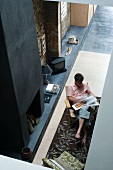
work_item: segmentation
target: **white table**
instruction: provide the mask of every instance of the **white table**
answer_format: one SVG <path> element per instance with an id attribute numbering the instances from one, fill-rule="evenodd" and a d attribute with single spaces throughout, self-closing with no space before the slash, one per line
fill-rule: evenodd
<path id="1" fill-rule="evenodd" d="M 74 83 L 74 75 L 79 72 L 79 73 L 83 74 L 84 78 L 85 78 L 85 82 L 88 82 L 88 84 L 91 90 L 95 95 L 95 96 L 100 97 L 102 96 L 102 93 L 105 80 L 107 71 L 109 65 L 110 57 L 112 55 L 108 54 L 96 53 L 94 52 L 80 51 L 75 62 L 69 77 L 66 83 L 66 85 L 71 84 L 73 81 Z"/>

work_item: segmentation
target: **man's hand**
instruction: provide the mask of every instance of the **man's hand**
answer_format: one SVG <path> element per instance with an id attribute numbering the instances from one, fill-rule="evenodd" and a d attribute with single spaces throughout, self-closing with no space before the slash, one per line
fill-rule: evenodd
<path id="1" fill-rule="evenodd" d="M 91 95 L 95 97 L 97 97 L 90 91 L 86 90 L 86 94 L 87 92 L 89 96 L 90 95 L 91 97 Z"/>

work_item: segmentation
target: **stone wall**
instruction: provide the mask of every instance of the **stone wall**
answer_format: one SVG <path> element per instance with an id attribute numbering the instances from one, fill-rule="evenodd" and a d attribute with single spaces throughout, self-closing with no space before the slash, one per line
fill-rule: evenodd
<path id="1" fill-rule="evenodd" d="M 49 62 L 52 58 L 60 56 L 59 55 L 59 51 L 58 46 L 59 48 L 58 30 L 59 32 L 58 27 L 58 2 L 51 2 L 49 1 L 47 2 L 48 1 L 44 2 L 45 8 L 45 14 L 46 30 L 47 46 L 47 62 Z"/>
<path id="2" fill-rule="evenodd" d="M 62 21 L 61 18 L 61 2 L 53 2 L 48 1 L 44 2 L 41 0 L 31 0 L 33 1 L 34 13 L 34 17 L 36 25 L 37 36 L 38 40 L 39 53 L 41 61 L 42 64 L 47 62 L 48 63 L 55 57 L 59 57 L 61 53 L 61 41 L 64 36 L 70 25 L 70 3 L 67 3 L 67 13 L 64 19 Z M 45 34 L 46 44 L 46 51 L 45 55 L 42 55 L 42 48 L 41 39 L 44 34 Z"/>
<path id="3" fill-rule="evenodd" d="M 38 41 L 38 45 L 40 58 L 43 64 L 45 62 L 46 52 L 45 55 L 42 55 L 43 51 L 42 50 L 42 46 L 41 41 L 42 43 L 41 39 L 42 37 L 45 33 L 45 14 L 43 2 L 42 0 L 32 0 L 33 4 L 34 12 L 34 16 L 36 27 L 37 37 Z"/>

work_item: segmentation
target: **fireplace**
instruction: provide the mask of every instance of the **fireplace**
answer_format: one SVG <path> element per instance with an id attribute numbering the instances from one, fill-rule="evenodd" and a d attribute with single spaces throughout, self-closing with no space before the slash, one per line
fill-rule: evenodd
<path id="1" fill-rule="evenodd" d="M 40 90 L 37 91 L 39 92 L 37 92 L 35 97 L 34 98 L 31 104 L 28 109 L 26 115 L 27 113 L 27 119 L 28 129 L 30 134 L 34 131 L 34 127 L 39 123 L 39 119 L 41 116 L 41 110 L 40 95 Z"/>
<path id="2" fill-rule="evenodd" d="M 13 151 L 18 150 L 20 151 L 23 147 L 28 145 L 30 141 L 30 137 L 28 129 L 27 118 L 27 112 L 31 111 L 35 117 L 39 117 L 42 115 L 44 108 L 43 80 L 40 59 L 39 55 L 37 38 L 36 29 L 34 21 L 34 16 L 32 4 L 32 1 L 27 1 L 23 0 L 22 2 L 16 0 L 12 2 L 10 0 L 6 3 L 2 2 L 1 12 L 0 19 L 0 52 L 1 59 L 0 66 L 0 87 L 1 91 L 0 98 L 0 149 L 5 150 L 12 149 Z M 12 4 L 13 3 L 13 10 L 11 10 Z M 26 8 L 22 8 L 22 6 L 26 6 Z"/>

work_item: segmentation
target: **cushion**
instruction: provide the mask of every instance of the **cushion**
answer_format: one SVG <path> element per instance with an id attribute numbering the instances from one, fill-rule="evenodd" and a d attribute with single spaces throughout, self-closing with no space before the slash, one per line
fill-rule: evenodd
<path id="1" fill-rule="evenodd" d="M 58 163 L 54 158 L 54 160 L 52 159 L 49 160 L 51 161 L 62 170 L 65 170 L 62 165 Z M 69 170 L 69 169 L 68 168 L 68 170 Z"/>
<path id="2" fill-rule="evenodd" d="M 73 170 L 73 168 L 66 162 L 60 158 L 55 158 L 53 159 L 57 161 L 56 162 L 62 166 L 65 170 Z"/>
<path id="3" fill-rule="evenodd" d="M 51 159 L 45 158 L 43 158 L 42 161 L 43 161 L 43 165 L 50 168 L 57 170 L 65 170 L 60 167 L 62 166 L 58 166 L 58 162 L 56 165 L 55 162 L 50 160 Z"/>
<path id="4" fill-rule="evenodd" d="M 84 164 L 82 163 L 76 158 L 66 151 L 64 151 L 59 157 L 59 159 L 61 159 L 67 163 L 68 163 L 68 166 L 69 164 L 72 169 L 73 167 L 73 170 L 82 170 L 84 168 Z"/>

